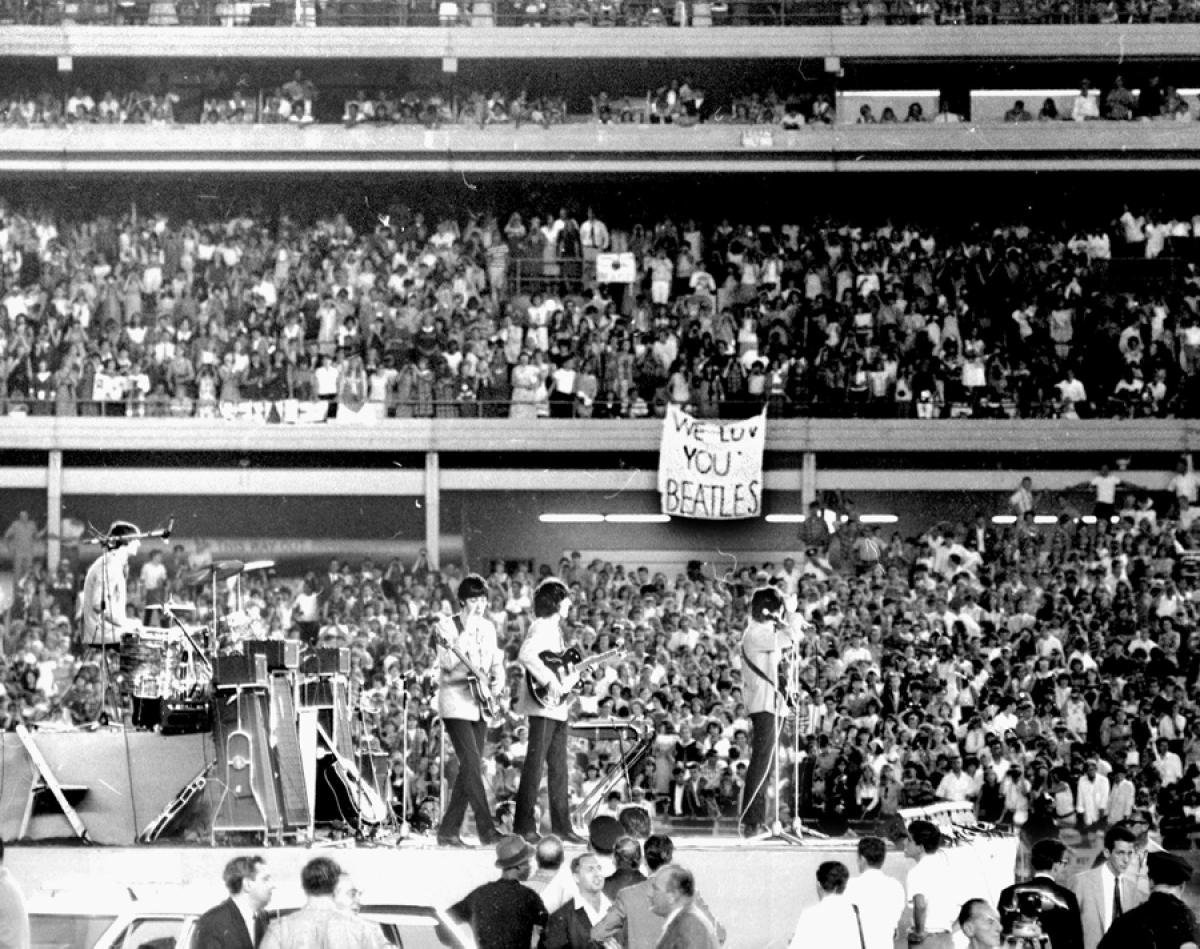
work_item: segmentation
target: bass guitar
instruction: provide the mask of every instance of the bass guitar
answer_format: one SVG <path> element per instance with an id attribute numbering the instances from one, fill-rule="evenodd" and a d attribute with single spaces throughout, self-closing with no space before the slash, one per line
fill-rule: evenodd
<path id="1" fill-rule="evenodd" d="M 490 682 L 490 678 L 478 669 L 458 646 L 446 637 L 439 626 L 435 626 L 435 635 L 441 645 L 451 651 L 467 670 L 467 683 L 471 694 L 478 705 L 484 718 L 492 720 L 500 713 L 499 705 L 486 683 Z M 455 615 L 453 619 L 460 635 L 465 630 L 460 616 Z"/>
<path id="2" fill-rule="evenodd" d="M 556 702 L 551 700 L 548 686 L 537 682 L 527 670 L 526 681 L 529 693 L 536 703 L 544 708 L 556 708 L 568 701 L 579 686 L 583 673 L 589 669 L 623 659 L 628 655 L 624 648 L 618 647 L 584 658 L 577 648 L 573 646 L 560 653 L 549 650 L 540 653 L 539 658 L 556 677 L 560 688 L 560 699 Z"/>

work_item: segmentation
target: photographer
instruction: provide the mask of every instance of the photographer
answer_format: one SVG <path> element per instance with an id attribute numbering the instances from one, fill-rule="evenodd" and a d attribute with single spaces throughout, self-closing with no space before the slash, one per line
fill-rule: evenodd
<path id="1" fill-rule="evenodd" d="M 1070 859 L 1067 846 L 1059 839 L 1043 839 L 1034 844 L 1032 851 L 1033 878 L 1027 882 L 1015 884 L 1004 889 L 1001 893 L 998 905 L 1006 935 L 1013 936 L 1042 933 L 1048 938 L 1051 949 L 1083 949 L 1083 935 L 1078 902 L 1073 892 L 1061 883 L 1061 878 L 1068 870 Z"/>

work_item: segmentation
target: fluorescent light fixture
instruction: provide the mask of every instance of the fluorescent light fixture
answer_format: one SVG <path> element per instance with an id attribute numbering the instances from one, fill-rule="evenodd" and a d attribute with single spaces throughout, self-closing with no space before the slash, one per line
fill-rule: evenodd
<path id="1" fill-rule="evenodd" d="M 992 523 L 998 525 L 1010 525 L 1016 523 L 1017 519 L 1015 515 L 997 515 L 992 517 Z"/>
<path id="2" fill-rule="evenodd" d="M 670 516 L 665 514 L 608 514 L 603 516 L 603 520 L 608 523 L 668 523 L 670 520 Z"/>
<path id="3" fill-rule="evenodd" d="M 899 520 L 898 516 L 890 514 L 867 514 L 859 517 L 860 523 L 867 524 L 895 524 Z"/>
<path id="4" fill-rule="evenodd" d="M 1058 518 L 1053 515 L 1036 515 L 1034 519 L 1035 524 L 1041 524 L 1046 525 L 1058 523 Z"/>
<path id="5" fill-rule="evenodd" d="M 603 514 L 577 513 L 545 513 L 538 516 L 541 523 L 556 524 L 589 523 L 602 523 L 605 519 Z"/>
<path id="6" fill-rule="evenodd" d="M 1093 515 L 1085 515 L 1080 518 L 1081 522 L 1088 525 L 1095 525 L 1097 518 Z"/>
<path id="7" fill-rule="evenodd" d="M 803 523 L 806 519 L 806 515 L 800 514 L 770 514 L 765 516 L 765 521 L 769 523 Z"/>

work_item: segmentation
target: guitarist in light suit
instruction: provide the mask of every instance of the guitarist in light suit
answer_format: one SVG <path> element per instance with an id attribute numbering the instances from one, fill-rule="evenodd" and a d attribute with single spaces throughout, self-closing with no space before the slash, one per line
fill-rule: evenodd
<path id="1" fill-rule="evenodd" d="M 572 602 L 569 588 L 558 578 L 547 578 L 535 589 L 533 601 L 534 619 L 520 650 L 518 660 L 527 673 L 522 686 L 518 710 L 529 717 L 528 744 L 516 801 L 513 831 L 533 843 L 539 839 L 535 813 L 544 763 L 546 767 L 552 832 L 566 842 L 581 844 L 586 842 L 571 826 L 568 791 L 567 741 L 569 704 L 560 700 L 574 685 L 574 674 L 564 680 L 541 659 L 542 652 L 561 653 L 565 651 L 562 625 L 571 610 Z M 529 679 L 546 688 L 549 703 L 545 706 L 531 695 Z"/>
<path id="2" fill-rule="evenodd" d="M 501 838 L 494 826 L 481 771 L 481 758 L 489 717 L 488 708 L 503 691 L 505 680 L 504 655 L 498 647 L 495 626 L 483 616 L 489 600 L 486 582 L 477 574 L 467 574 L 456 589 L 461 612 L 451 617 L 440 620 L 436 630 L 440 645 L 438 657 L 439 675 L 438 710 L 459 762 L 457 776 L 437 836 L 438 843 L 445 846 L 464 847 L 460 832 L 467 805 L 471 806 L 482 846 L 492 846 Z"/>
<path id="3" fill-rule="evenodd" d="M 744 700 L 752 725 L 751 754 L 744 785 L 741 822 L 742 833 L 747 836 L 757 833 L 765 826 L 766 789 L 779 741 L 780 716 L 787 714 L 786 700 L 779 686 L 779 676 L 784 650 L 792 647 L 800 635 L 794 623 L 788 621 L 784 599 L 779 590 L 770 585 L 754 590 L 750 603 L 750 616 L 741 643 L 742 679 Z"/>

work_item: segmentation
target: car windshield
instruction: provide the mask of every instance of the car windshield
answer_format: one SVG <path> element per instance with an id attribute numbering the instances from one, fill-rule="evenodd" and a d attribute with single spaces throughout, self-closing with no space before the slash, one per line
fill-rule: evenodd
<path id="1" fill-rule="evenodd" d="M 100 937 L 114 922 L 117 917 L 110 915 L 69 914 L 35 914 L 30 915 L 31 949 L 91 949 Z"/>

